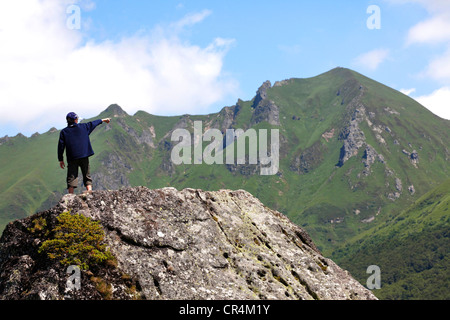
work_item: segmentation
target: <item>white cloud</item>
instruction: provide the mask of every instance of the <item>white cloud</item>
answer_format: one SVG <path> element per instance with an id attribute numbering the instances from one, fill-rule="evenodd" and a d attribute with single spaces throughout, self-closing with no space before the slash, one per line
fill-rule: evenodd
<path id="1" fill-rule="evenodd" d="M 450 87 L 442 87 L 428 95 L 416 96 L 416 97 L 411 95 L 416 92 L 416 88 L 404 89 L 400 89 L 399 91 L 406 95 L 410 96 L 425 107 L 436 115 L 442 118 L 450 120 Z"/>
<path id="2" fill-rule="evenodd" d="M 407 44 L 422 43 L 429 44 L 444 43 L 450 41 L 450 17 L 449 13 L 443 13 L 434 16 L 427 20 L 421 22 L 412 27 L 409 31 L 407 38 Z"/>
<path id="3" fill-rule="evenodd" d="M 429 15 L 427 19 L 416 24 L 409 29 L 406 39 L 406 43 L 409 47 L 414 44 L 418 44 L 432 46 L 438 52 L 431 58 L 426 70 L 421 74 L 434 80 L 444 81 L 446 85 L 450 79 L 450 1 L 446 0 L 386 0 L 390 3 L 397 4 L 415 3 L 422 6 L 428 11 Z M 444 52 L 440 52 L 442 43 L 448 49 Z"/>
<path id="4" fill-rule="evenodd" d="M 354 59 L 353 64 L 359 67 L 373 71 L 377 69 L 381 63 L 382 63 L 389 57 L 389 53 L 390 53 L 389 49 L 385 49 L 381 48 L 382 49 L 376 49 L 363 54 Z"/>
<path id="5" fill-rule="evenodd" d="M 404 94 L 409 96 L 410 94 L 415 92 L 417 90 L 414 88 L 410 88 L 412 89 L 400 89 L 399 91 Z"/>
<path id="6" fill-rule="evenodd" d="M 194 25 L 202 21 L 207 17 L 213 13 L 209 10 L 206 9 L 202 11 L 197 13 L 192 13 L 185 16 L 185 17 L 178 21 L 172 24 L 177 28 L 183 28 L 185 27 Z"/>
<path id="7" fill-rule="evenodd" d="M 425 9 L 431 13 L 437 13 L 450 10 L 450 2 L 447 0 L 384 0 L 390 3 L 395 4 L 402 5 L 410 3 L 414 3 L 422 5 Z"/>
<path id="8" fill-rule="evenodd" d="M 438 57 L 431 60 L 425 72 L 425 75 L 430 77 L 435 80 L 442 81 L 449 83 L 450 81 L 450 45 L 446 52 L 442 54 Z"/>
<path id="9" fill-rule="evenodd" d="M 42 0 L 0 1 L 0 42 L 2 46 L 0 53 L 0 127 L 13 126 L 25 134 L 45 131 L 53 126 L 64 127 L 65 113 L 75 111 L 82 117 L 93 117 L 112 103 L 119 103 L 129 114 L 141 109 L 156 114 L 172 114 L 199 113 L 236 91 L 238 84 L 224 73 L 223 61 L 234 40 L 218 38 L 205 47 L 190 44 L 180 38 L 178 32 L 201 21 L 212 13 L 208 10 L 189 15 L 165 28 L 157 28 L 148 34 L 125 38 L 117 42 L 107 41 L 99 43 L 92 41 L 83 44 L 83 30 L 71 30 L 66 27 L 66 7 L 75 1 Z M 77 1 L 82 9 L 94 9 L 96 4 L 91 1 Z"/>
<path id="10" fill-rule="evenodd" d="M 428 109 L 435 114 L 442 118 L 450 120 L 450 87 L 443 87 L 428 95 L 413 97 L 413 98 Z"/>
<path id="11" fill-rule="evenodd" d="M 419 75 L 421 78 L 433 80 L 439 83 L 439 85 L 444 87 L 427 96 L 419 97 L 424 101 L 428 102 L 432 101 L 435 105 L 442 106 L 446 104 L 440 98 L 445 96 L 446 90 L 450 84 L 450 0 L 385 0 L 393 4 L 418 4 L 428 11 L 429 16 L 424 20 L 419 22 L 410 28 L 406 37 L 406 43 L 408 46 L 417 45 L 426 45 L 430 52 L 428 65 Z M 439 108 L 445 112 L 444 106 Z"/>

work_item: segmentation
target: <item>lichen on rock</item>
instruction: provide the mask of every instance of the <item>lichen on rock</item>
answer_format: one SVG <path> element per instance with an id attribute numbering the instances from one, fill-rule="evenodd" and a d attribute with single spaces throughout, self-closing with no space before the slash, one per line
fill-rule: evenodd
<path id="1" fill-rule="evenodd" d="M 146 299 L 185 300 L 212 299 L 216 300 L 233 299 L 243 300 L 258 299 L 376 299 L 373 294 L 332 261 L 322 256 L 305 230 L 293 224 L 282 214 L 268 208 L 246 191 L 223 190 L 210 192 L 194 189 L 177 190 L 173 188 L 153 190 L 143 187 L 109 191 L 97 191 L 85 196 L 65 195 L 55 208 L 28 218 L 16 221 L 7 226 L 0 241 L 0 299 Z M 69 210 L 98 222 L 103 229 L 105 244 L 115 258 L 116 264 L 92 266 L 89 270 L 82 270 L 81 289 L 68 292 L 66 288 L 67 275 L 66 270 L 37 251 L 42 242 L 43 233 L 30 231 L 36 224 L 36 218 L 44 218 L 49 229 L 56 224 L 58 215 Z"/>

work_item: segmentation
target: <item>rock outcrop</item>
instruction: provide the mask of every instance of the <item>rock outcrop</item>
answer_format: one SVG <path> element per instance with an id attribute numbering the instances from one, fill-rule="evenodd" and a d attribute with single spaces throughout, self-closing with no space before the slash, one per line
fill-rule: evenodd
<path id="1" fill-rule="evenodd" d="M 342 147 L 338 164 L 339 167 L 342 167 L 346 161 L 352 157 L 357 155 L 360 148 L 364 146 L 366 142 L 366 138 L 364 132 L 360 129 L 360 124 L 366 117 L 366 110 L 364 106 L 360 103 L 360 99 L 363 93 L 361 89 L 361 93 L 351 101 L 347 107 L 349 109 L 354 109 L 351 119 L 348 124 L 348 125 L 344 127 L 340 135 L 339 139 L 344 141 L 344 143 Z"/>
<path id="2" fill-rule="evenodd" d="M 0 242 L 0 299 L 166 299 L 171 300 L 196 299 L 376 299 L 374 295 L 329 259 L 323 257 L 306 232 L 289 221 L 284 215 L 268 208 L 246 191 L 234 191 L 224 190 L 213 192 L 190 189 L 179 191 L 173 188 L 155 190 L 140 187 L 111 191 L 97 191 L 87 195 L 67 195 L 52 209 L 9 224 L 2 235 Z M 89 270 L 82 270 L 79 289 L 68 286 L 67 267 L 37 251 L 46 238 L 50 237 L 59 215 L 67 211 L 80 214 L 100 223 L 105 235 L 104 242 L 117 261 L 111 264 L 90 266 Z"/>
<path id="3" fill-rule="evenodd" d="M 280 126 L 279 112 L 279 108 L 273 100 L 268 99 L 267 94 L 267 90 L 272 87 L 270 81 L 265 81 L 262 85 L 258 90 L 254 99 L 252 107 L 254 110 L 251 120 L 251 124 L 252 126 L 264 121 L 267 121 L 270 125 Z"/>
<path id="4" fill-rule="evenodd" d="M 263 101 L 267 99 L 267 90 L 271 88 L 272 86 L 270 81 L 268 80 L 264 82 L 257 91 L 254 100 L 253 106 L 252 106 L 254 109 Z"/>

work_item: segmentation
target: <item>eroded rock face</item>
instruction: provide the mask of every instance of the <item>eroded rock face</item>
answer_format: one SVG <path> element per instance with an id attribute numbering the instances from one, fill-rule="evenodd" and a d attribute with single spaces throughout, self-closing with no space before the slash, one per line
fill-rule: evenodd
<path id="1" fill-rule="evenodd" d="M 246 191 L 234 191 L 224 190 L 215 192 L 187 189 L 181 191 L 171 188 L 155 190 L 140 187 L 113 191 L 97 191 L 86 196 L 66 195 L 55 208 L 37 215 L 46 219 L 48 227 L 53 224 L 59 213 L 69 210 L 99 221 L 105 231 L 105 241 L 117 260 L 117 266 L 105 268 L 97 267 L 90 271 L 82 271 L 81 290 L 68 291 L 66 287 L 67 273 L 63 267 L 36 253 L 41 239 L 28 230 L 36 216 L 17 221 L 7 226 L 0 242 L 0 299 L 102 299 L 94 282 L 98 283 L 100 278 L 112 286 L 110 298 L 129 299 L 138 297 L 148 299 L 375 299 L 374 295 L 333 262 L 323 257 L 305 231 L 292 223 L 283 215 L 266 207 Z"/>
<path id="2" fill-rule="evenodd" d="M 274 101 L 267 99 L 267 90 L 271 88 L 271 82 L 266 80 L 258 90 L 253 103 L 252 107 L 254 110 L 251 120 L 251 127 L 261 122 L 266 121 L 271 125 L 280 126 L 279 112 L 279 108 Z"/>
<path id="3" fill-rule="evenodd" d="M 360 148 L 364 146 L 366 139 L 364 132 L 360 129 L 359 125 L 363 120 L 365 116 L 365 110 L 364 106 L 359 106 L 361 107 L 356 109 L 348 126 L 346 126 L 341 134 L 340 139 L 344 141 L 344 144 L 342 148 L 338 165 L 340 167 L 342 167 L 346 161 L 350 159 L 351 157 L 356 156 Z"/>

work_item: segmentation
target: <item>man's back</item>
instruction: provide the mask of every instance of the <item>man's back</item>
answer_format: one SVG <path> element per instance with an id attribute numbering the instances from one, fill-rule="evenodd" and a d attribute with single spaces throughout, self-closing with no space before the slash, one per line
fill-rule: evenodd
<path id="1" fill-rule="evenodd" d="M 96 127 L 102 123 L 102 120 L 95 120 L 95 121 L 87 123 L 80 124 L 74 123 L 70 125 L 61 131 L 60 136 L 58 147 L 58 155 L 59 161 L 63 160 L 64 149 L 66 149 L 66 154 L 68 162 L 69 161 L 89 157 L 94 154 L 90 141 L 89 136 Z"/>

